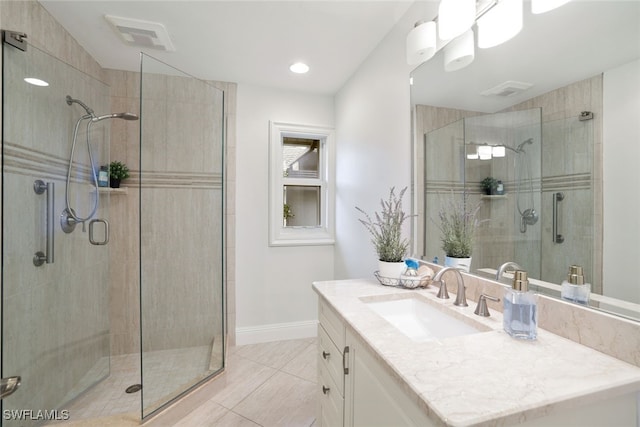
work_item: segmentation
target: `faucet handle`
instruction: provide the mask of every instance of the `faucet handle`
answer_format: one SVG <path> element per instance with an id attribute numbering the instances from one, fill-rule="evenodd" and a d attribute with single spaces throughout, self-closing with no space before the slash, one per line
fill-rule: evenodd
<path id="1" fill-rule="evenodd" d="M 478 301 L 474 314 L 485 317 L 489 317 L 490 313 L 486 303 L 486 299 L 496 302 L 500 301 L 500 299 L 486 294 L 481 294 Z"/>
<path id="2" fill-rule="evenodd" d="M 444 299 L 448 299 L 450 298 L 448 292 L 445 280 L 441 278 L 438 282 L 440 283 L 440 287 L 438 292 L 437 294 L 437 298 Z"/>

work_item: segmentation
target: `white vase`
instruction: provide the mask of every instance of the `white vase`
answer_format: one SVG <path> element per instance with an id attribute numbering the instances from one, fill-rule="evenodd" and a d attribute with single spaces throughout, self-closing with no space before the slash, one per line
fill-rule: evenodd
<path id="1" fill-rule="evenodd" d="M 399 279 L 400 275 L 403 274 L 406 269 L 406 265 L 404 261 L 396 262 L 379 261 L 378 273 L 381 277 L 395 279 Z"/>
<path id="2" fill-rule="evenodd" d="M 467 258 L 457 258 L 453 257 L 445 256 L 445 261 L 444 265 L 447 266 L 457 268 L 462 270 L 466 272 L 470 271 L 471 262 L 472 258 L 471 257 Z"/>

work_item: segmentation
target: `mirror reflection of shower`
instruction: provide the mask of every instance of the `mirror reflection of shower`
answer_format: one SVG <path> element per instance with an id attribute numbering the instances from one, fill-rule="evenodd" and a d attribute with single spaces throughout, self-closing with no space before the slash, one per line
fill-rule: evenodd
<path id="1" fill-rule="evenodd" d="M 75 229 L 75 225 L 79 223 L 83 224 L 83 232 L 85 222 L 94 216 L 99 206 L 98 186 L 98 181 L 90 141 L 90 132 L 92 124 L 107 119 L 139 120 L 138 115 L 126 112 L 120 113 L 112 113 L 100 116 L 96 116 L 93 110 L 82 101 L 66 95 L 66 103 L 71 106 L 74 103 L 79 105 L 85 110 L 86 114 L 82 115 L 77 121 L 74 128 L 70 157 L 65 189 L 65 208 L 61 216 L 61 224 L 63 229 L 66 233 L 70 233 Z M 79 127 L 86 119 L 86 145 L 88 154 L 92 180 L 95 194 L 94 202 L 89 214 L 85 217 L 78 216 L 75 211 L 71 206 L 69 192 L 74 155 L 77 141 Z"/>
<path id="2" fill-rule="evenodd" d="M 537 211 L 535 209 L 535 204 L 533 188 L 533 178 L 531 168 L 531 163 L 524 148 L 525 145 L 533 144 L 533 139 L 529 138 L 518 145 L 515 150 L 517 154 L 515 161 L 516 191 L 516 204 L 520 217 L 520 233 L 526 233 L 528 225 L 532 225 L 536 224 L 539 218 Z"/>

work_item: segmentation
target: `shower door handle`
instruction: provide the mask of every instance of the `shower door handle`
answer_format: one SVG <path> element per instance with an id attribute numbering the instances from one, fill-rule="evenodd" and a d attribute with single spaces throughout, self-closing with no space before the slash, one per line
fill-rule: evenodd
<path id="1" fill-rule="evenodd" d="M 564 194 L 561 192 L 553 193 L 553 213 L 552 211 L 553 217 L 553 243 L 564 243 L 564 237 L 558 233 L 558 203 L 564 199 Z"/>
<path id="2" fill-rule="evenodd" d="M 36 252 L 33 258 L 33 262 L 35 266 L 40 266 L 45 263 L 50 264 L 54 262 L 54 220 L 53 216 L 55 211 L 54 207 L 55 199 L 55 182 L 50 182 L 46 183 L 41 180 L 36 180 L 33 187 L 36 194 L 42 194 L 46 191 L 46 253 L 40 251 Z"/>
<path id="3" fill-rule="evenodd" d="M 105 219 L 92 219 L 89 224 L 89 240 L 92 245 L 97 245 L 99 246 L 108 244 L 109 240 L 109 222 Z M 104 226 L 104 241 L 96 241 L 94 238 L 94 225 L 97 223 L 102 223 Z"/>

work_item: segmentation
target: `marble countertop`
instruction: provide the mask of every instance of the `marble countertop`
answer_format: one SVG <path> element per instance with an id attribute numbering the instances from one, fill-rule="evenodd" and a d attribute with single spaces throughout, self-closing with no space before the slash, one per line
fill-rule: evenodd
<path id="1" fill-rule="evenodd" d="M 538 328 L 537 341 L 514 340 L 502 330 L 502 313 L 491 309 L 491 317 L 485 318 L 473 314 L 476 303 L 469 300 L 469 306 L 462 308 L 453 305 L 455 296 L 447 300 L 437 300 L 435 287 L 418 290 L 411 290 L 382 286 L 375 281 L 365 279 L 318 282 L 313 283 L 313 290 L 341 316 L 345 323 L 378 357 L 391 375 L 398 379 L 410 396 L 414 396 L 431 418 L 450 426 L 490 425 L 505 425 L 549 414 L 554 411 L 576 407 L 640 390 L 640 368 Z M 368 307 L 366 302 L 409 297 L 411 293 L 462 320 L 474 324 L 487 331 L 470 335 L 448 338 L 437 341 L 419 342 L 413 341 Z"/>

